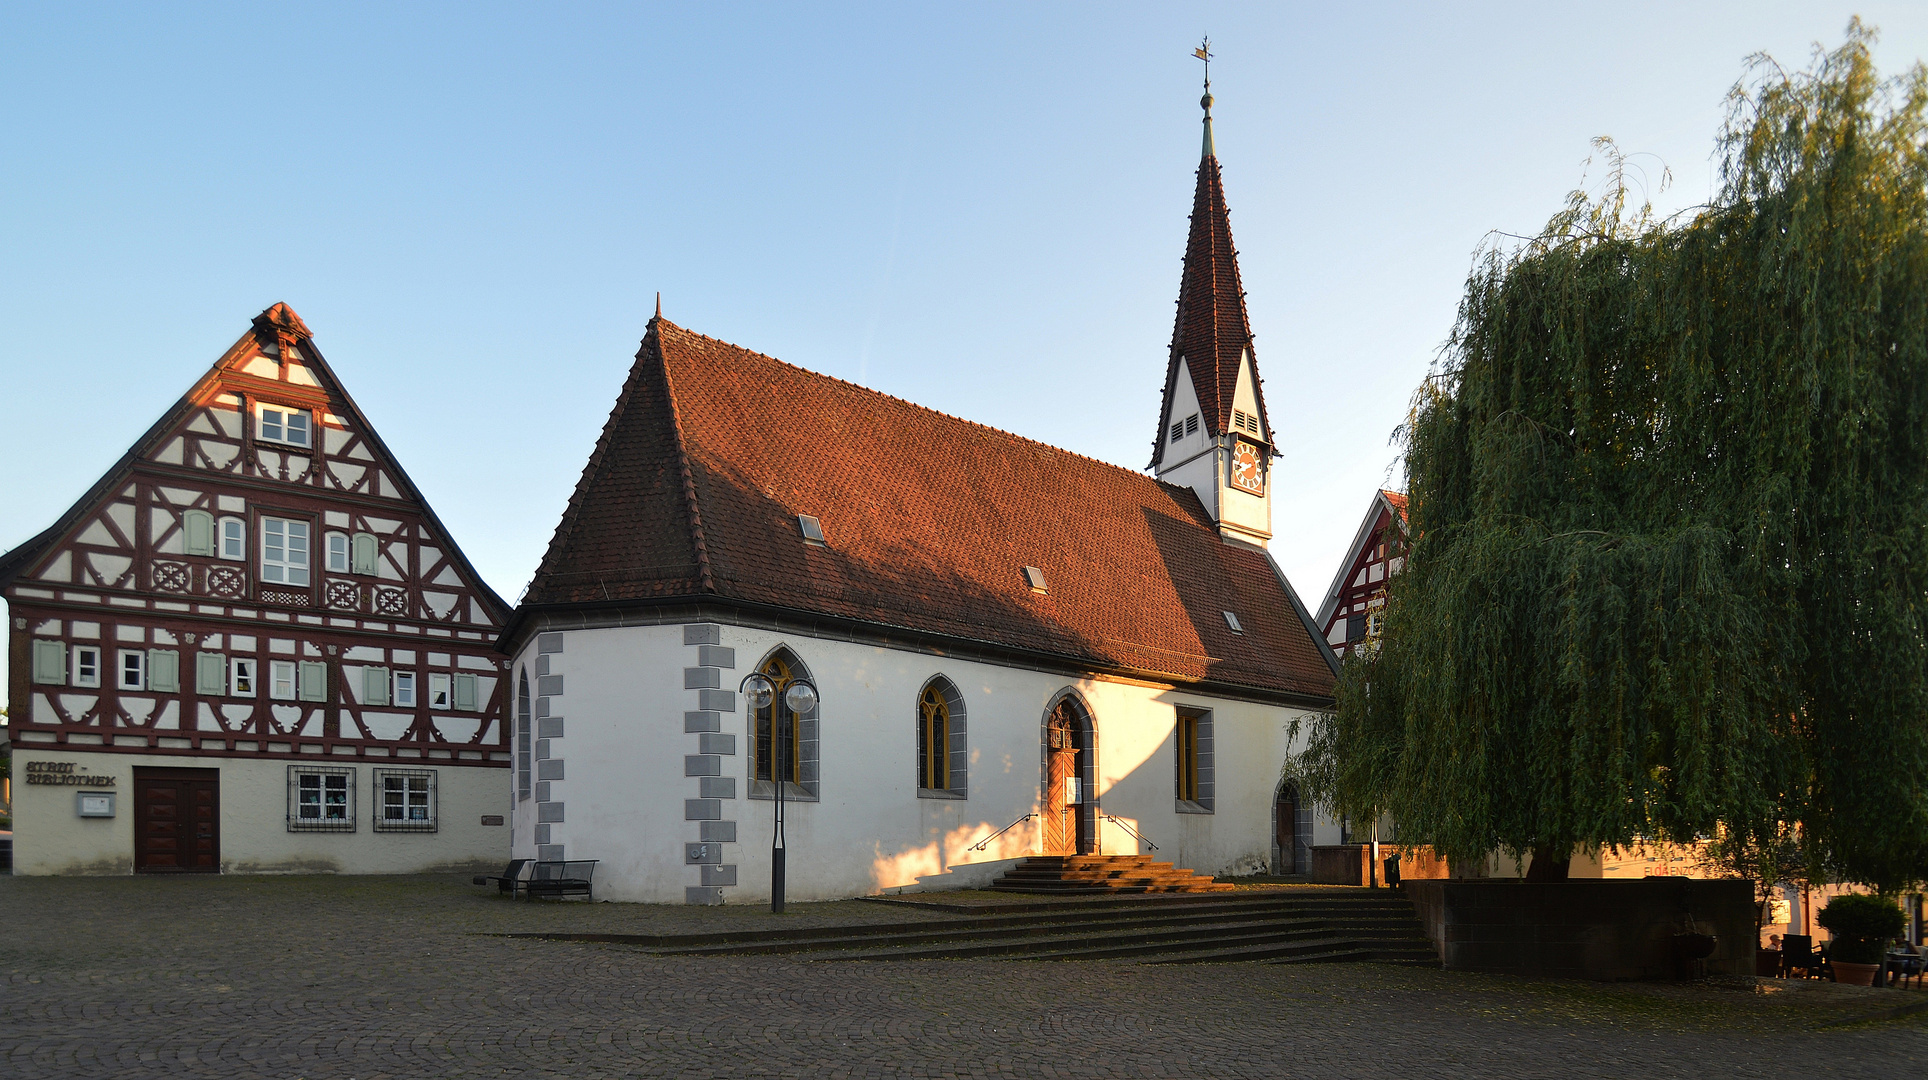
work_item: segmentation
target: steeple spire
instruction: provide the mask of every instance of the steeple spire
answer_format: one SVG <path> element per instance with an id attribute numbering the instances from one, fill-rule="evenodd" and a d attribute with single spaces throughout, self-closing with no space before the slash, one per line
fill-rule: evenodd
<path id="1" fill-rule="evenodd" d="M 1213 100 L 1207 75 L 1203 98 L 1203 140 L 1163 398 L 1150 466 L 1163 480 L 1192 487 L 1228 537 L 1260 543 L 1270 536 L 1270 505 L 1266 474 L 1274 442 L 1263 399 L 1214 137 L 1211 110 Z M 1209 65 L 1209 40 L 1193 52 Z"/>

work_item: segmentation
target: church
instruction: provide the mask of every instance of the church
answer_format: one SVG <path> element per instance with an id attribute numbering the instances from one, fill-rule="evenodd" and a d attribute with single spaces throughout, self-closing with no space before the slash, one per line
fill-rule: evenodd
<path id="1" fill-rule="evenodd" d="M 1282 777 L 1293 721 L 1329 707 L 1338 663 L 1324 633 L 1265 548 L 1274 530 L 1273 424 L 1264 400 L 1214 144 L 1208 91 L 1203 144 L 1166 376 L 1157 408 L 1149 476 L 895 399 L 654 318 L 534 578 L 499 639 L 513 689 L 510 833 L 514 858 L 594 860 L 597 897 L 635 902 L 741 903 L 768 900 L 776 848 L 784 852 L 787 896 L 801 900 L 985 885 L 1026 855 L 1148 855 L 1206 875 L 1291 872 L 1314 842 L 1334 843 L 1338 828 L 1297 805 Z M 779 691 L 765 703 L 741 691 L 754 673 Z"/>

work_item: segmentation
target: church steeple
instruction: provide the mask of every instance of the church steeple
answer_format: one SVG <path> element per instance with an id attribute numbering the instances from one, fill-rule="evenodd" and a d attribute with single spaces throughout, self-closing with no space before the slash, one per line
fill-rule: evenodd
<path id="1" fill-rule="evenodd" d="M 1192 486 L 1227 534 L 1261 542 L 1271 534 L 1267 479 L 1272 442 L 1253 353 L 1252 338 L 1215 145 L 1211 108 L 1214 102 L 1207 78 L 1200 104 L 1204 111 L 1201 153 L 1162 406 L 1151 466 L 1161 479 Z M 1208 47 L 1195 53 L 1209 63 Z"/>

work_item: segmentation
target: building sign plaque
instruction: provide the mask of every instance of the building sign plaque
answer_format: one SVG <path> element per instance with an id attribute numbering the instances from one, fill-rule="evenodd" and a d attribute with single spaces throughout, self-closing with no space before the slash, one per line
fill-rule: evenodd
<path id="1" fill-rule="evenodd" d="M 116 778 L 111 775 L 92 774 L 78 769 L 74 762 L 30 761 L 25 765 L 26 783 L 30 785 L 51 785 L 81 787 L 111 787 L 116 785 Z"/>

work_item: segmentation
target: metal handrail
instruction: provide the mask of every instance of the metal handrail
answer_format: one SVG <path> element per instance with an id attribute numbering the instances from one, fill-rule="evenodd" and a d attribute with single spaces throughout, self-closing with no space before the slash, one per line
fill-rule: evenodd
<path id="1" fill-rule="evenodd" d="M 1034 813 L 1028 813 L 1011 823 L 970 846 L 967 850 L 980 851 L 985 850 L 989 843 L 1018 825 L 1038 815 Z"/>
<path id="2" fill-rule="evenodd" d="M 1154 851 L 1158 849 L 1158 846 L 1133 827 L 1127 820 L 1107 814 L 1103 815 L 1105 820 L 1118 825 L 1135 838 Z"/>

